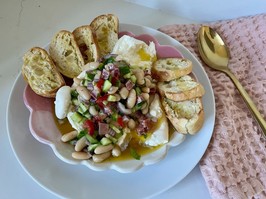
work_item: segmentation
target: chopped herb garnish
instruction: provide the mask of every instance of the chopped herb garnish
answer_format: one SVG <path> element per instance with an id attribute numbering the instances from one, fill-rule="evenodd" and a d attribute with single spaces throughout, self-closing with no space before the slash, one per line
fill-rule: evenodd
<path id="1" fill-rule="evenodd" d="M 135 159 L 140 160 L 141 156 L 142 155 L 139 155 L 135 149 L 130 147 L 130 152 L 131 156 Z"/>
<path id="2" fill-rule="evenodd" d="M 80 131 L 78 135 L 77 136 L 78 140 L 79 139 L 86 135 L 87 134 L 87 130 L 85 129 L 81 131 Z"/>

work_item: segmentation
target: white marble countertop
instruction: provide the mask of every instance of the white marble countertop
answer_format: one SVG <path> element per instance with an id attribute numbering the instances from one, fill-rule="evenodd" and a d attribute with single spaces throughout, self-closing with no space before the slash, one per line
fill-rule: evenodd
<path id="1" fill-rule="evenodd" d="M 14 199 L 19 198 L 58 198 L 37 184 L 24 170 L 16 159 L 9 142 L 6 125 L 6 111 L 9 95 L 13 84 L 21 69 L 21 57 L 27 50 L 33 46 L 45 46 L 56 32 L 62 29 L 72 30 L 79 25 L 88 24 L 94 17 L 104 13 L 113 13 L 117 15 L 121 22 L 142 25 L 157 29 L 164 25 L 176 23 L 197 23 L 200 21 L 194 21 L 149 8 L 144 7 L 119 0 L 105 0 L 100 1 L 96 0 L 85 0 L 75 1 L 67 0 L 63 1 L 55 0 L 57 1 L 26 0 L 16 1 L 2 0 L 0 8 L 0 45 L 1 49 L 0 58 L 0 81 L 1 101 L 0 106 L 1 113 L 0 126 L 2 130 L 0 132 L 0 163 L 1 167 L 0 172 L 0 199 L 10 198 Z M 197 165 L 187 177 L 167 191 L 155 197 L 168 199 L 177 198 L 189 198 L 206 199 L 210 198 L 207 188 Z"/>

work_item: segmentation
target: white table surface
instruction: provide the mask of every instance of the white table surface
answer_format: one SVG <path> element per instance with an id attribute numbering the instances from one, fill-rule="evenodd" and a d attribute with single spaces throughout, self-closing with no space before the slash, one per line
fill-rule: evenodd
<path id="1" fill-rule="evenodd" d="M 0 199 L 34 198 L 45 199 L 49 198 L 54 199 L 58 197 L 50 193 L 40 186 L 25 172 L 16 159 L 9 142 L 6 127 L 6 109 L 10 92 L 15 79 L 21 70 L 20 60 L 24 53 L 33 46 L 45 46 L 56 32 L 62 29 L 72 30 L 79 25 L 88 24 L 94 17 L 104 13 L 113 13 L 117 15 L 121 22 L 147 26 L 155 29 L 167 24 L 180 23 L 197 23 L 200 21 L 193 21 L 159 11 L 118 0 L 91 0 L 75 1 L 67 0 L 63 1 L 55 0 L 49 0 L 45 1 L 37 0 L 23 0 L 19 1 L 13 0 L 1 0 L 0 5 L 0 82 L 0 93 L 1 91 L 0 104 L 0 165 Z M 188 176 L 169 190 L 155 197 L 157 199 L 162 198 L 166 199 L 179 198 L 183 199 L 188 198 L 206 199 L 210 198 L 207 188 L 197 165 Z"/>

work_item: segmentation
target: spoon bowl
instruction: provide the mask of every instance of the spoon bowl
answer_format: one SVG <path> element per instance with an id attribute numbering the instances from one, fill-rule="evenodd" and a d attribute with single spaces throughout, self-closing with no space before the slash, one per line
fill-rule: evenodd
<path id="1" fill-rule="evenodd" d="M 239 91 L 244 100 L 254 116 L 262 130 L 264 136 L 266 137 L 266 123 L 264 119 L 257 109 L 256 106 L 243 87 L 232 72 L 229 70 L 228 65 L 230 57 L 229 51 L 226 45 L 223 40 L 217 32 L 208 26 L 203 26 L 198 30 L 197 40 L 199 52 L 204 62 L 210 67 L 216 70 L 218 70 L 227 74 L 231 79 Z"/>
<path id="2" fill-rule="evenodd" d="M 227 70 L 229 61 L 229 51 L 227 47 L 222 39 L 218 33 L 211 28 L 207 26 L 202 26 L 199 31 L 198 33 L 198 37 L 199 49 L 201 56 L 205 63 L 211 67 L 217 70 Z"/>

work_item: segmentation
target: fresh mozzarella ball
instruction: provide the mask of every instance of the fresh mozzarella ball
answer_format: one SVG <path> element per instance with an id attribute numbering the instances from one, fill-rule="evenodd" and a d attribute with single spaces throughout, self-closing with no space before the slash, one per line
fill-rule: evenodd
<path id="1" fill-rule="evenodd" d="M 71 88 L 68 86 L 63 86 L 58 90 L 56 94 L 55 107 L 55 113 L 57 118 L 60 119 L 64 119 L 67 115 L 69 108 L 71 104 Z"/>

